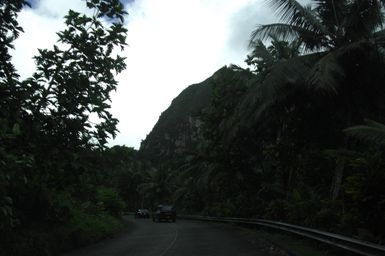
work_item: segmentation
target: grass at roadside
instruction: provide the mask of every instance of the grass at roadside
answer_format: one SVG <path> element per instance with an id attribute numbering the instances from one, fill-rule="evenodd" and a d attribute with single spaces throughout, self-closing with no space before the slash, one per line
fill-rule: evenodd
<path id="1" fill-rule="evenodd" d="M 80 247 L 94 243 L 106 238 L 111 237 L 123 229 L 124 225 L 124 220 L 106 213 L 92 214 L 88 214 L 83 212 L 79 212 L 68 222 L 59 226 L 48 226 L 44 224 L 37 224 L 33 225 L 27 229 L 21 229 L 7 236 L 3 247 L 0 251 L 0 256 L 47 256 L 56 255 Z"/>
<path id="2" fill-rule="evenodd" d="M 60 236 L 63 236 L 64 246 L 60 246 L 64 249 L 69 248 L 74 248 L 82 246 L 93 243 L 112 236 L 121 230 L 123 226 L 123 221 L 116 217 L 106 214 L 100 214 L 96 215 L 83 213 L 76 215 L 76 217 L 72 219 L 70 223 L 69 228 L 65 228 L 61 230 Z"/>

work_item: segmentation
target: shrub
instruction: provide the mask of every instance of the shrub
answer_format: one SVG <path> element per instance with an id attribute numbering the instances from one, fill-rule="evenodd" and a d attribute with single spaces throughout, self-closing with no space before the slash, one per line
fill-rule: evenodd
<path id="1" fill-rule="evenodd" d="M 288 203 L 287 201 L 278 199 L 277 200 L 271 201 L 268 205 L 266 209 L 265 215 L 264 217 L 268 219 L 277 220 L 286 220 L 287 215 Z"/>
<path id="2" fill-rule="evenodd" d="M 124 210 L 126 206 L 124 202 L 119 196 L 116 190 L 112 188 L 109 188 L 101 187 L 97 189 L 96 196 L 97 203 L 101 203 L 105 211 L 115 216 L 120 216 L 122 211 Z"/>
<path id="3" fill-rule="evenodd" d="M 82 211 L 76 211 L 76 213 L 72 219 L 69 224 L 70 228 L 67 232 L 68 232 L 70 243 L 75 247 L 81 246 L 87 244 L 98 241 L 102 239 L 110 236 L 120 230 L 122 226 L 122 222 L 117 218 L 112 216 L 105 213 L 95 214 L 89 214 Z"/>

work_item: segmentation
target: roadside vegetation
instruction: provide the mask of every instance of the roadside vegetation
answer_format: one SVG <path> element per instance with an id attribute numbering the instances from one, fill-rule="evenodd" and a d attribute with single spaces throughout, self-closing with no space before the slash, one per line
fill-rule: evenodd
<path id="1" fill-rule="evenodd" d="M 383 244 L 385 235 L 385 195 L 384 142 L 385 62 L 384 0 L 314 0 L 305 6 L 294 0 L 267 0 L 282 22 L 257 26 L 250 37 L 250 53 L 246 59 L 249 69 L 232 66 L 221 69 L 200 85 L 210 89 L 210 100 L 203 106 L 196 104 L 184 119 L 174 108 L 188 101 L 184 92 L 173 103 L 160 119 L 157 125 L 142 145 L 140 153 L 152 161 L 157 169 L 151 184 L 153 188 L 167 187 L 163 194 L 151 193 L 153 197 L 174 199 L 179 209 L 187 212 L 218 216 L 256 217 L 288 222 L 356 237 Z M 191 96 L 204 92 L 200 86 L 192 86 L 187 90 Z M 154 152 L 154 146 L 160 147 Z"/>
<path id="2" fill-rule="evenodd" d="M 94 16 L 87 16 L 70 10 L 64 20 L 66 28 L 58 34 L 58 43 L 50 49 L 40 49 L 39 54 L 35 56 L 36 72 L 29 78 L 21 80 L 12 63 L 10 51 L 13 47 L 12 42 L 24 31 L 17 23 L 17 13 L 28 5 L 26 0 L 13 0 L 0 2 L 0 171 L 0 255 L 52 255 L 65 250 L 102 239 L 118 231 L 122 227 L 121 214 L 126 207 L 118 177 L 124 176 L 121 172 L 130 168 L 135 151 L 125 147 L 115 147 L 110 149 L 106 147 L 107 138 L 115 136 L 117 120 L 110 115 L 110 92 L 116 89 L 117 83 L 114 77 L 125 68 L 124 58 L 114 53 L 125 46 L 126 29 L 122 27 L 125 13 L 121 2 L 113 0 L 95 0 L 83 2 L 94 11 Z"/>
<path id="3" fill-rule="evenodd" d="M 385 33 L 383 29 L 385 0 L 313 0 L 306 7 L 294 0 L 268 0 L 282 23 L 259 25 L 250 36 L 250 53 L 246 58 L 247 68 L 232 66 L 222 68 L 203 83 L 190 86 L 175 99 L 143 143 L 139 152 L 124 146 L 106 147 L 107 139 L 115 136 L 118 121 L 110 113 L 110 93 L 118 86 L 114 76 L 125 69 L 124 59 L 115 53 L 125 47 L 126 30 L 123 26 L 125 11 L 119 0 L 88 0 L 84 3 L 95 12 L 89 17 L 71 10 L 65 18 L 66 29 L 58 33 L 58 43 L 50 49 L 41 49 L 36 57 L 36 72 L 29 78 L 21 80 L 13 65 L 10 53 L 13 42 L 23 30 L 17 23 L 17 13 L 28 4 L 25 0 L 0 1 L 0 255 L 51 255 L 105 238 L 121 230 L 121 212 L 152 207 L 158 203 L 174 203 L 180 212 L 219 216 L 256 217 L 292 223 L 347 235 L 383 244 L 385 237 L 385 115 Z"/>

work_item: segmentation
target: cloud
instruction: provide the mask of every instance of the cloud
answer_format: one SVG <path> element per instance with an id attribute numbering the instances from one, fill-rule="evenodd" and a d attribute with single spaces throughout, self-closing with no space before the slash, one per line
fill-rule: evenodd
<path id="1" fill-rule="evenodd" d="M 265 1 L 251 1 L 237 11 L 231 18 L 231 22 L 230 31 L 232 31 L 231 35 L 229 39 L 229 44 L 232 48 L 237 49 L 242 49 L 247 48 L 250 35 L 251 31 L 255 29 L 258 25 L 267 23 L 271 23 L 277 20 L 272 14 L 272 12 L 265 3 Z"/>
<path id="2" fill-rule="evenodd" d="M 142 139 L 149 133 L 161 114 L 170 104 L 173 98 L 189 85 L 203 81 L 224 65 L 232 63 L 242 64 L 247 52 L 247 41 L 251 31 L 257 23 L 264 23 L 272 21 L 272 12 L 267 9 L 264 0 L 184 0 L 143 0 L 129 1 L 125 0 L 129 15 L 126 20 L 126 26 L 128 30 L 127 41 L 128 45 L 123 54 L 127 59 L 127 70 L 118 76 L 119 85 L 116 93 L 112 94 L 112 114 L 121 121 L 118 126 L 120 132 L 115 140 L 110 142 L 110 145 L 121 144 L 138 148 Z M 21 75 L 26 77 L 33 73 L 34 67 L 32 56 L 37 54 L 36 48 L 50 48 L 57 39 L 56 32 L 64 28 L 63 17 L 70 8 L 79 11 L 87 11 L 83 1 L 75 0 L 56 0 L 54 5 L 51 0 L 41 0 L 34 4 L 34 9 L 24 9 L 20 14 L 19 21 L 26 32 L 15 42 L 16 50 L 13 60 Z"/>

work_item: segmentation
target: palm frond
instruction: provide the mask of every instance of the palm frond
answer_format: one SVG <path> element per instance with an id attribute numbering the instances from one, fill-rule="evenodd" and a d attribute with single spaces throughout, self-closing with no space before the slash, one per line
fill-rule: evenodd
<path id="1" fill-rule="evenodd" d="M 319 59 L 319 54 L 314 54 L 310 55 L 298 57 L 283 62 L 279 62 L 272 66 L 270 73 L 266 77 L 259 85 L 253 87 L 243 101 L 238 106 L 236 110 L 238 116 L 237 121 L 234 125 L 240 122 L 246 127 L 258 121 L 258 120 L 269 108 L 277 103 L 281 102 L 294 92 L 294 87 L 303 86 L 306 80 L 306 75 L 315 62 Z"/>
<path id="2" fill-rule="evenodd" d="M 374 121 L 372 120 L 366 120 L 366 125 L 360 125 L 351 127 L 344 130 L 344 132 L 350 136 L 354 137 L 358 139 L 367 142 L 371 143 L 370 142 L 381 145 L 385 145 L 385 125 Z"/>
<path id="3" fill-rule="evenodd" d="M 189 192 L 190 194 L 190 188 L 186 187 L 181 187 L 177 189 L 174 193 L 174 197 L 176 201 L 180 201 L 181 200 L 188 195 Z"/>
<path id="4" fill-rule="evenodd" d="M 380 123 L 373 120 L 367 119 L 364 120 L 367 125 L 372 127 L 380 129 L 384 129 L 385 132 L 385 124 Z"/>
<path id="5" fill-rule="evenodd" d="M 286 23 L 298 26 L 306 25 L 308 25 L 304 23 L 311 23 L 315 17 L 315 16 L 310 13 L 311 9 L 310 8 L 306 8 L 299 3 L 298 1 L 294 0 L 269 0 L 269 3 L 272 8 L 278 16 L 280 20 Z M 310 18 L 308 22 L 307 18 Z"/>
<path id="6" fill-rule="evenodd" d="M 297 39 L 290 42 L 289 47 L 291 50 L 291 51 L 290 55 L 293 56 L 299 56 L 301 51 L 300 49 L 301 45 L 301 41 L 298 39 Z"/>
<path id="7" fill-rule="evenodd" d="M 364 154 L 360 152 L 352 150 L 342 148 L 340 149 L 331 149 L 323 150 L 322 153 L 327 157 L 337 160 L 342 160 L 346 163 L 344 164 L 353 167 L 358 167 L 363 166 L 367 164 L 367 161 Z"/>
<path id="8" fill-rule="evenodd" d="M 300 27 L 306 30 L 311 30 L 317 33 L 322 33 L 327 36 L 329 33 L 326 27 L 322 23 L 317 14 L 311 7 L 311 5 L 301 5 L 298 1 L 294 0 L 270 0 L 270 4 L 275 10 L 281 21 L 282 21 L 293 26 Z"/>
<path id="9" fill-rule="evenodd" d="M 382 60 L 385 64 L 385 48 L 380 46 L 380 47 L 377 48 L 378 55 L 382 58 Z"/>
<path id="10" fill-rule="evenodd" d="M 268 63 L 272 64 L 274 62 L 274 58 L 266 47 L 261 40 L 257 40 L 259 41 L 253 42 L 252 47 L 253 51 L 252 52 L 252 57 L 262 58 L 262 59 Z"/>
<path id="11" fill-rule="evenodd" d="M 327 156 L 333 158 L 343 158 L 347 159 L 358 158 L 363 157 L 363 154 L 356 151 L 345 149 L 326 149 L 328 150 L 323 150 L 322 153 Z"/>
<path id="12" fill-rule="evenodd" d="M 220 167 L 219 163 L 211 163 L 205 166 L 206 167 L 196 181 L 197 187 L 203 190 L 208 188 L 215 177 L 219 174 L 220 174 L 222 169 Z"/>
<path id="13" fill-rule="evenodd" d="M 177 182 L 181 182 L 184 180 L 188 179 L 189 177 L 193 177 L 199 175 L 200 175 L 199 169 L 200 171 L 202 168 L 202 164 L 198 162 L 194 164 L 190 162 L 185 165 L 182 166 L 178 171 L 179 171 L 177 176 L 175 178 Z"/>
<path id="14" fill-rule="evenodd" d="M 319 15 L 323 22 L 329 26 L 327 27 L 334 27 L 333 31 L 336 29 L 343 23 L 344 15 L 347 11 L 348 5 L 348 1 L 346 0 L 313 0 L 313 1 L 316 6 L 315 10 Z"/>
<path id="15" fill-rule="evenodd" d="M 329 52 L 316 63 L 309 74 L 307 79 L 307 83 L 314 89 L 322 92 L 326 92 L 330 94 L 337 94 L 337 91 L 340 80 L 344 77 L 344 71 L 338 63 L 334 52 Z"/>
<path id="16" fill-rule="evenodd" d="M 385 29 L 381 29 L 383 30 L 376 31 L 373 35 L 374 43 L 383 47 L 385 47 Z"/>
<path id="17" fill-rule="evenodd" d="M 249 42 L 249 47 L 253 46 L 257 40 L 264 40 L 269 39 L 273 37 L 281 41 L 286 41 L 291 42 L 297 39 L 299 44 L 303 46 L 305 51 L 310 50 L 318 49 L 329 46 L 329 44 L 323 35 L 316 31 L 311 30 L 297 26 L 281 23 L 272 23 L 274 24 L 261 25 L 256 28 L 251 34 Z"/>
<path id="18" fill-rule="evenodd" d="M 148 183 L 143 183 L 138 185 L 136 190 L 141 194 L 145 194 L 149 193 L 154 190 L 158 186 L 157 183 L 153 182 L 146 182 Z"/>
<path id="19" fill-rule="evenodd" d="M 375 30 L 383 27 L 384 18 L 383 11 L 382 7 L 380 2 L 376 0 L 368 1 L 356 0 L 352 0 L 354 1 L 349 1 L 349 3 L 346 7 L 348 14 L 344 18 L 344 26 L 346 38 L 351 41 L 357 40 L 371 36 Z"/>
<path id="20" fill-rule="evenodd" d="M 271 36 L 272 42 L 271 40 L 272 48 L 270 46 L 268 49 L 272 50 L 274 54 L 272 54 L 275 58 L 276 60 L 289 59 L 296 57 L 300 55 L 300 50 L 301 44 L 300 40 L 296 39 L 290 42 L 282 41 L 277 38 L 273 36 Z"/>
<path id="21" fill-rule="evenodd" d="M 291 25 L 282 23 L 272 23 L 274 24 L 261 25 L 257 26 L 257 27 L 251 34 L 249 43 L 249 47 L 252 48 L 258 40 L 265 40 L 271 38 L 271 36 L 278 38 L 280 40 L 287 41 L 291 41 L 297 38 L 298 38 L 298 34 Z"/>

